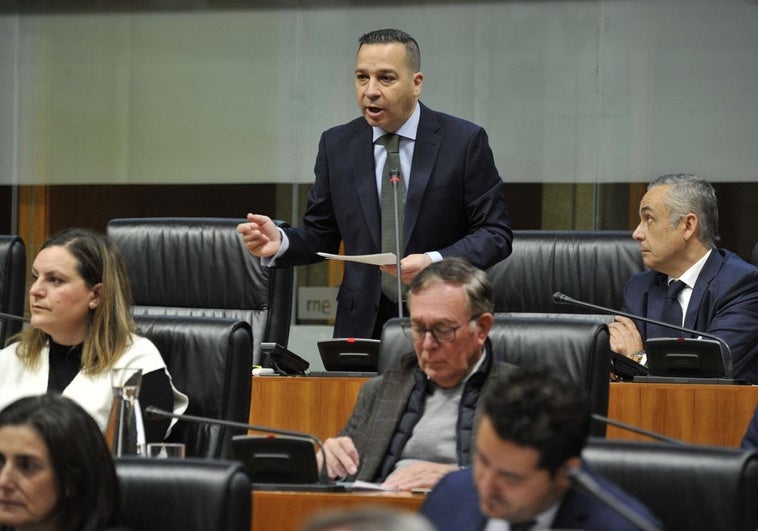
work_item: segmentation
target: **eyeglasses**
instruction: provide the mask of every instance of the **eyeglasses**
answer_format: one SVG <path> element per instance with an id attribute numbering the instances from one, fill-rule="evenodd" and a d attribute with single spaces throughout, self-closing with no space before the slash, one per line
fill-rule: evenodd
<path id="1" fill-rule="evenodd" d="M 404 334 L 410 339 L 415 342 L 422 341 L 425 339 L 427 333 L 430 333 L 437 343 L 450 343 L 454 341 L 458 329 L 465 325 L 477 319 L 481 314 L 471 317 L 466 323 L 455 326 L 435 325 L 429 328 L 422 327 L 415 324 L 406 322 L 401 324 L 401 328 Z"/>

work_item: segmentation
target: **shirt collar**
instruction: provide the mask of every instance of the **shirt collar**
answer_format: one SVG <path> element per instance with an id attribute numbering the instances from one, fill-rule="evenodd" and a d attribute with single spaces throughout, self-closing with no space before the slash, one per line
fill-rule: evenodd
<path id="1" fill-rule="evenodd" d="M 414 111 L 407 121 L 396 131 L 394 133 L 403 138 L 415 141 L 420 118 L 420 105 L 417 100 Z M 381 128 L 376 126 L 372 127 L 373 135 L 373 141 L 374 143 L 388 132 Z"/>
<path id="2" fill-rule="evenodd" d="M 486 344 L 483 347 L 482 354 L 479 359 L 476 363 L 472 368 L 466 377 L 463 381 L 465 383 L 471 376 L 479 371 L 484 362 L 486 357 L 488 354 Z"/>
<path id="3" fill-rule="evenodd" d="M 535 524 L 533 527 L 534 530 L 547 530 L 552 529 L 553 522 L 556 516 L 563 498 L 561 498 L 546 510 L 535 517 Z M 500 519 L 489 519 L 487 527 L 485 527 L 485 531 L 492 529 L 505 529 L 504 523 L 507 521 Z M 507 528 L 510 529 L 510 523 Z"/>
<path id="4" fill-rule="evenodd" d="M 693 289 L 699 275 L 712 251 L 710 248 L 701 259 L 696 262 L 677 279 L 668 276 L 668 284 L 675 280 L 680 280 L 685 283 L 688 288 Z"/>

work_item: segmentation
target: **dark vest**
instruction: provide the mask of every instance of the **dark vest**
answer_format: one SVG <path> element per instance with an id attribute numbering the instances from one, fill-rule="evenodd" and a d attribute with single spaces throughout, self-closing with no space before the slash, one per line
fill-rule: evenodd
<path id="1" fill-rule="evenodd" d="M 404 412 L 401 416 L 391 440 L 375 481 L 382 482 L 389 476 L 400 457 L 402 450 L 411 436 L 414 428 L 423 414 L 427 393 L 432 392 L 430 388 L 433 384 L 416 364 L 413 375 L 414 379 L 414 385 Z M 480 393 L 492 365 L 492 349 L 488 341 L 487 354 L 481 366 L 465 383 L 459 406 L 459 411 L 456 429 L 457 435 L 456 450 L 459 466 L 470 466 L 471 446 L 475 415 Z"/>

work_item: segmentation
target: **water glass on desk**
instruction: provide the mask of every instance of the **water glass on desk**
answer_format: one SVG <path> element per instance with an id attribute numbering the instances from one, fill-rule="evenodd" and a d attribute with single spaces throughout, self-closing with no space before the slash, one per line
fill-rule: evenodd
<path id="1" fill-rule="evenodd" d="M 147 456 L 150 458 L 185 458 L 185 444 L 181 443 L 149 443 L 147 446 Z"/>

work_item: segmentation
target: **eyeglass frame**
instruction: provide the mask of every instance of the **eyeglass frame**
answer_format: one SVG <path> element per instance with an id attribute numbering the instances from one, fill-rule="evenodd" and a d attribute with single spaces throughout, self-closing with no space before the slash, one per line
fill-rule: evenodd
<path id="1" fill-rule="evenodd" d="M 427 333 L 430 333 L 435 342 L 439 344 L 445 344 L 455 342 L 457 330 L 481 317 L 484 313 L 480 313 L 470 317 L 465 323 L 452 327 L 440 327 L 444 329 L 443 333 L 448 334 L 452 334 L 450 339 L 441 340 L 437 334 L 440 333 L 438 325 L 433 326 L 430 328 L 423 328 L 423 333 L 418 336 L 418 338 L 414 337 L 416 333 L 415 328 L 412 322 L 404 322 L 400 324 L 403 334 L 409 339 L 414 342 L 423 341 L 426 337 Z M 433 330 L 438 327 L 437 333 Z"/>

